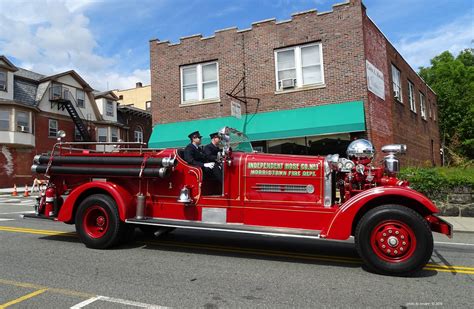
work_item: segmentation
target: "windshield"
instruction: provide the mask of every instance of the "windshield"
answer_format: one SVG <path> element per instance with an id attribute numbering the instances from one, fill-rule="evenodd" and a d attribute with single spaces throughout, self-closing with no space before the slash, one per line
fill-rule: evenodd
<path id="1" fill-rule="evenodd" d="M 224 145 L 224 149 L 231 147 L 233 151 L 250 152 L 254 152 L 252 146 L 247 136 L 243 133 L 235 129 L 227 127 L 223 127 L 219 132 L 219 135 L 221 135 L 222 144 Z"/>

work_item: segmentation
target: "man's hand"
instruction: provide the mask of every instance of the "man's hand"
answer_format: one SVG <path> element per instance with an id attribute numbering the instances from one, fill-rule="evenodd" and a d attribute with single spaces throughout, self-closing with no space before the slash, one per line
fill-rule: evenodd
<path id="1" fill-rule="evenodd" d="M 210 162 L 208 163 L 204 163 L 204 167 L 206 167 L 212 169 L 214 168 L 215 164 L 214 162 Z"/>

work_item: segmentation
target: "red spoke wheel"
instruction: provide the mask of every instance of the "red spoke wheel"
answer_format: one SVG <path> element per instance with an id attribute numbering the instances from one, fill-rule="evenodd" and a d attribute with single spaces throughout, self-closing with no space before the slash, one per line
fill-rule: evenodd
<path id="1" fill-rule="evenodd" d="M 104 236 L 107 231 L 109 222 L 107 211 L 100 206 L 96 205 L 86 209 L 83 220 L 83 227 L 85 232 L 92 238 L 99 238 Z"/>
<path id="2" fill-rule="evenodd" d="M 355 234 L 356 247 L 362 259 L 369 270 L 382 274 L 399 275 L 409 275 L 421 269 L 430 259 L 433 249 L 433 239 L 431 231 L 428 224 L 425 219 L 416 212 L 407 207 L 398 205 L 384 205 L 375 208 L 366 213 L 358 223 Z"/>
<path id="3" fill-rule="evenodd" d="M 116 244 L 120 240 L 125 228 L 124 223 L 120 221 L 119 213 L 115 202 L 110 196 L 103 194 L 94 194 L 84 199 L 80 204 L 76 212 L 75 220 L 76 230 L 82 242 L 88 247 L 98 249 L 103 249 L 108 248 Z"/>

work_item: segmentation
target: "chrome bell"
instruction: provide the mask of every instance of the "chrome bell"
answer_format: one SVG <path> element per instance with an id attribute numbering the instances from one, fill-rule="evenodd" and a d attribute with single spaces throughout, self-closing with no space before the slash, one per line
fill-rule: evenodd
<path id="1" fill-rule="evenodd" d="M 178 202 L 188 204 L 192 202 L 192 199 L 190 198 L 190 194 L 189 190 L 187 186 L 185 186 L 181 189 L 180 194 L 178 200 L 177 200 Z"/>

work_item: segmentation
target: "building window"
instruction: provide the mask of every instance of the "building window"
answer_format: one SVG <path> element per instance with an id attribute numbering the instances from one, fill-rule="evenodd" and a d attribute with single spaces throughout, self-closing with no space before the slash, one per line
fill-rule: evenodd
<path id="1" fill-rule="evenodd" d="M 408 94 L 410 106 L 410 110 L 416 113 L 415 95 L 414 86 L 409 80 L 408 82 L 408 88 L 409 92 Z"/>
<path id="2" fill-rule="evenodd" d="M 0 109 L 0 130 L 5 131 L 9 131 L 10 129 L 10 111 L 8 110 Z"/>
<path id="3" fill-rule="evenodd" d="M 62 86 L 58 84 L 52 84 L 50 91 L 51 95 L 51 99 L 55 100 L 60 99 L 61 99 Z"/>
<path id="4" fill-rule="evenodd" d="M 181 91 L 182 103 L 201 101 L 206 100 L 219 99 L 218 65 L 217 61 L 216 62 L 206 63 L 181 67 Z"/>
<path id="5" fill-rule="evenodd" d="M 145 103 L 146 107 L 146 111 L 151 111 L 151 101 L 146 101 L 146 105 Z"/>
<path id="6" fill-rule="evenodd" d="M 74 140 L 77 141 L 83 141 L 83 139 L 82 135 L 77 127 L 75 125 L 74 136 Z"/>
<path id="7" fill-rule="evenodd" d="M 7 91 L 7 71 L 4 70 L 0 70 L 0 91 Z"/>
<path id="8" fill-rule="evenodd" d="M 49 129 L 48 136 L 51 137 L 56 137 L 56 136 L 58 129 L 58 121 L 53 119 L 49 119 Z"/>
<path id="9" fill-rule="evenodd" d="M 421 117 L 426 120 L 426 107 L 425 96 L 424 94 L 420 92 L 420 109 Z"/>
<path id="10" fill-rule="evenodd" d="M 118 128 L 112 127 L 111 130 L 111 142 L 118 142 Z"/>
<path id="11" fill-rule="evenodd" d="M 275 51 L 275 61 L 277 85 L 276 84 L 277 90 L 282 90 L 309 85 L 324 84 L 323 64 L 322 53 L 322 44 L 308 44 L 310 45 L 305 45 L 282 49 Z"/>
<path id="12" fill-rule="evenodd" d="M 107 128 L 106 128 L 100 127 L 102 128 L 98 128 L 98 142 L 107 142 Z"/>
<path id="13" fill-rule="evenodd" d="M 77 103 L 77 107 L 84 108 L 85 108 L 85 94 L 83 90 L 77 89 L 76 91 Z"/>
<path id="14" fill-rule="evenodd" d="M 107 100 L 106 103 L 106 115 L 109 116 L 113 117 L 114 115 L 114 111 L 113 107 L 114 105 L 112 101 Z"/>
<path id="15" fill-rule="evenodd" d="M 394 98 L 398 100 L 399 102 L 403 102 L 402 96 L 401 79 L 401 74 L 399 70 L 392 64 L 392 77 Z"/>
<path id="16" fill-rule="evenodd" d="M 26 133 L 30 133 L 30 123 L 29 114 L 28 112 L 18 111 L 16 113 L 16 117 L 17 131 Z"/>
<path id="17" fill-rule="evenodd" d="M 135 142 L 139 142 L 142 143 L 143 141 L 143 129 L 139 126 L 135 128 L 134 133 L 134 140 Z"/>

